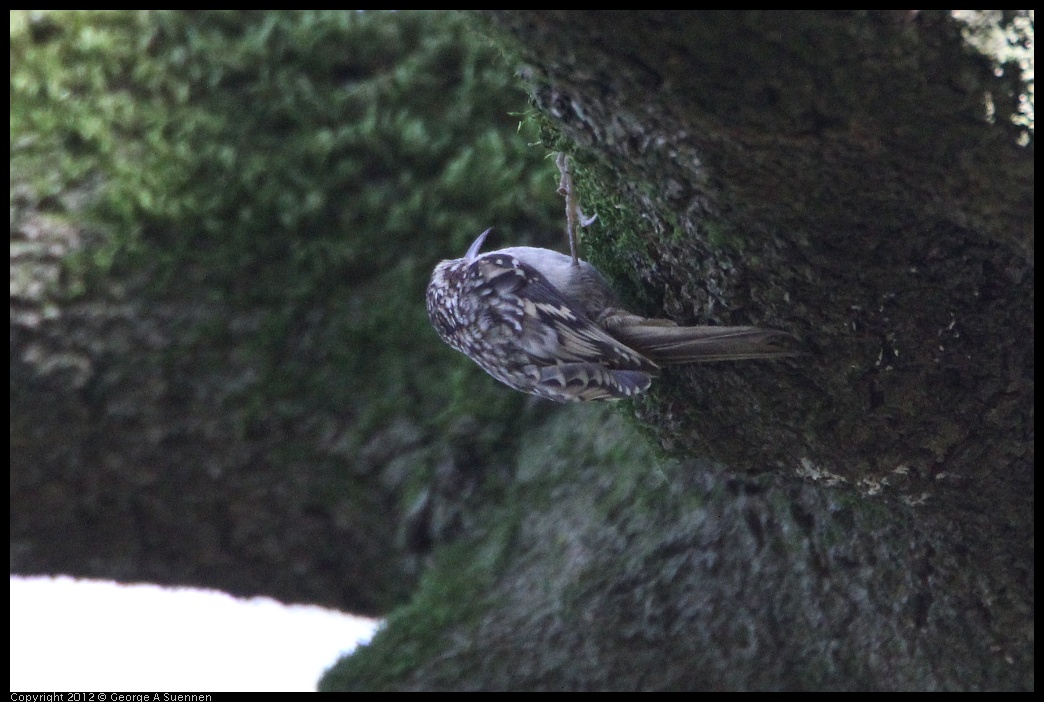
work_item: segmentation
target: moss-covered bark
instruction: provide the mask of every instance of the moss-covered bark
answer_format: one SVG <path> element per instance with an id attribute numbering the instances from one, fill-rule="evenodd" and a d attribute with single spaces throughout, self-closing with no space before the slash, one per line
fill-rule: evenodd
<path id="1" fill-rule="evenodd" d="M 1001 76 L 961 39 L 959 23 L 936 13 L 648 13 L 498 12 L 487 15 L 493 34 L 519 52 L 536 103 L 573 151 L 586 206 L 604 218 L 588 234 L 591 257 L 631 292 L 632 301 L 680 321 L 777 325 L 806 337 L 810 357 L 770 364 L 693 367 L 672 371 L 635 410 L 663 446 L 684 456 L 713 456 L 725 465 L 648 463 L 632 491 L 615 488 L 632 473 L 610 461 L 588 472 L 579 461 L 555 485 L 561 500 L 527 513 L 502 569 L 478 591 L 499 604 L 444 628 L 439 651 L 393 679 L 371 678 L 361 666 L 393 639 L 379 638 L 327 676 L 328 687 L 803 689 L 1013 689 L 1033 687 L 1032 135 L 1011 119 L 1022 86 L 1011 65 Z M 559 447 L 618 445 L 620 431 L 556 426 Z M 604 491 L 626 497 L 601 512 Z"/>
<path id="2" fill-rule="evenodd" d="M 1020 689 L 1033 688 L 1032 133 L 1010 120 L 1024 86 L 970 48 L 949 14 L 919 13 L 653 13 L 490 12 L 468 19 L 439 15 L 173 13 L 35 16 L 12 36 L 12 569 L 195 584 L 374 612 L 406 600 L 371 644 L 332 668 L 324 689 Z M 524 101 L 490 43 L 520 62 L 546 146 L 571 152 L 586 212 L 600 215 L 583 248 L 635 307 L 685 323 L 749 323 L 784 328 L 805 338 L 807 358 L 672 369 L 634 405 L 559 408 L 501 389 L 427 330 L 420 296 L 432 265 L 493 223 L 508 241 L 562 246 L 552 164 L 513 133 Z"/>
<path id="3" fill-rule="evenodd" d="M 432 539 L 458 528 L 451 518 L 416 524 L 406 517 L 440 501 L 429 487 L 436 469 L 453 463 L 459 450 L 487 457 L 503 450 L 506 420 L 519 416 L 523 398 L 504 392 L 436 339 L 426 320 L 422 294 L 435 261 L 465 248 L 471 237 L 492 223 L 524 241 L 558 236 L 555 172 L 524 116 L 527 99 L 493 49 L 456 14 L 352 12 L 16 13 L 12 18 L 12 573 L 55 573 L 205 586 L 378 614 L 406 596 Z"/>

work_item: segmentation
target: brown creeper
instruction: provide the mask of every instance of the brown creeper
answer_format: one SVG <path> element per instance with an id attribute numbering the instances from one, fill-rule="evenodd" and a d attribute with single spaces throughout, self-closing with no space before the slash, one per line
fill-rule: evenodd
<path id="1" fill-rule="evenodd" d="M 645 393 L 662 364 L 776 358 L 795 354 L 783 346 L 794 338 L 785 332 L 749 327 L 680 327 L 667 320 L 643 318 L 621 309 L 603 276 L 590 264 L 544 248 L 514 247 L 478 254 L 489 230 L 478 236 L 463 258 L 445 261 L 436 266 L 426 294 L 428 315 L 436 331 L 447 344 L 468 356 L 489 374 L 514 389 L 558 401 L 613 400 Z"/>

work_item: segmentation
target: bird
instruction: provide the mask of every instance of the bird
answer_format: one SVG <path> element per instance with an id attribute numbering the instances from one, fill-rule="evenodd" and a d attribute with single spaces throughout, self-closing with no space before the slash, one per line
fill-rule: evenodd
<path id="1" fill-rule="evenodd" d="M 784 331 L 747 326 L 680 326 L 669 320 L 643 317 L 624 310 L 604 277 L 593 265 L 576 257 L 543 248 L 520 246 L 479 253 L 492 227 L 477 237 L 463 257 L 437 263 L 426 291 L 426 307 L 431 324 L 444 342 L 467 356 L 491 376 L 516 390 L 559 402 L 617 400 L 645 394 L 663 365 L 778 358 L 797 355 L 793 348 L 796 337 Z"/>

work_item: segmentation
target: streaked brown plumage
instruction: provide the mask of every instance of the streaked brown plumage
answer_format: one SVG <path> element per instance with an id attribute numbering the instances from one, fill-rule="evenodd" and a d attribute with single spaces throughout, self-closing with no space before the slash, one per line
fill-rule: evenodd
<path id="1" fill-rule="evenodd" d="M 544 248 L 512 247 L 482 254 L 478 253 L 490 229 L 477 238 L 463 258 L 443 261 L 435 269 L 426 295 L 429 318 L 443 341 L 472 359 L 489 374 L 515 389 L 557 401 L 613 400 L 637 395 L 647 390 L 661 365 L 730 360 L 768 359 L 794 355 L 792 334 L 753 327 L 680 327 L 667 320 L 643 318 L 623 310 L 602 275 L 590 264 Z"/>

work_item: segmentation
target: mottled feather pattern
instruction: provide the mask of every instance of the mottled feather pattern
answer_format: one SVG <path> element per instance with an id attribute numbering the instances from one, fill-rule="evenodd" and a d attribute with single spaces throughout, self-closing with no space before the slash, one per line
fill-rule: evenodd
<path id="1" fill-rule="evenodd" d="M 777 344 L 792 337 L 784 332 L 746 327 L 679 327 L 666 320 L 648 320 L 615 308 L 615 298 L 599 272 L 588 264 L 545 249 L 515 247 L 481 254 L 477 253 L 489 229 L 472 244 L 464 258 L 444 261 L 436 267 L 427 291 L 428 314 L 434 328 L 448 345 L 468 356 L 493 377 L 515 389 L 557 401 L 613 400 L 646 392 L 662 363 L 771 358 L 794 354 Z"/>

